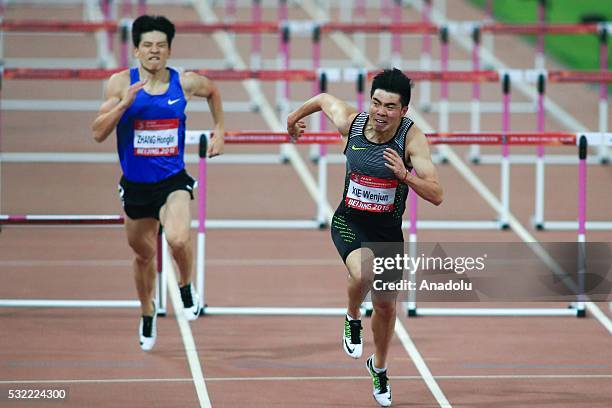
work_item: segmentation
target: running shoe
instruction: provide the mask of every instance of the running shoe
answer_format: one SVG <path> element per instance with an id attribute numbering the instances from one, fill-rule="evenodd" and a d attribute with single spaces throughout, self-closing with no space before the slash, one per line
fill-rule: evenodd
<path id="1" fill-rule="evenodd" d="M 347 316 L 345 316 L 345 320 L 343 338 L 343 347 L 346 353 L 351 357 L 356 359 L 361 357 L 363 349 L 363 329 L 361 324 L 361 320 L 349 320 Z"/>
<path id="2" fill-rule="evenodd" d="M 155 302 L 153 300 L 153 315 L 149 316 L 143 315 L 140 320 L 139 328 L 140 346 L 142 350 L 147 351 L 151 350 L 155 344 L 157 334 L 156 327 L 157 311 Z"/>
<path id="3" fill-rule="evenodd" d="M 391 388 L 388 383 L 387 370 L 377 373 L 374 369 L 373 362 L 374 354 L 367 359 L 366 363 L 366 367 L 372 379 L 373 383 L 373 394 L 374 398 L 379 405 L 383 407 L 387 407 L 391 406 L 392 400 Z"/>
<path id="4" fill-rule="evenodd" d="M 200 311 L 199 306 L 199 297 L 193 288 L 191 283 L 180 288 L 180 293 L 184 308 L 183 311 L 185 316 L 187 320 L 192 321 L 197 319 L 199 315 Z"/>

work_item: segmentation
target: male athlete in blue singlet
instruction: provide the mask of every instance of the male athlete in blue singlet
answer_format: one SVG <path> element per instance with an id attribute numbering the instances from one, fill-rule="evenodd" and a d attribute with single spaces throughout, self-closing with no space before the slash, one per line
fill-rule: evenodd
<path id="1" fill-rule="evenodd" d="M 140 66 L 113 74 L 106 85 L 104 102 L 92 125 L 94 139 L 102 143 L 116 127 L 118 153 L 123 173 L 119 187 L 123 207 L 127 216 L 125 222 L 128 241 L 135 255 L 133 266 L 142 313 L 139 329 L 140 345 L 143 350 L 149 350 L 154 346 L 156 338 L 156 306 L 153 300 L 156 275 L 155 266 L 156 238 L 160 223 L 164 228 L 172 255 L 179 269 L 179 281 L 185 316 L 192 321 L 199 316 L 199 299 L 191 284 L 193 257 L 190 235 L 190 206 L 196 181 L 186 173 L 184 161 L 185 137 L 185 110 L 188 100 L 195 96 L 207 98 L 214 122 L 214 135 L 208 146 L 208 157 L 222 154 L 224 145 L 224 124 L 221 98 L 217 87 L 208 79 L 193 72 L 181 73 L 166 66 L 176 28 L 166 17 L 144 15 L 135 20 L 132 27 L 134 54 Z"/>
<path id="2" fill-rule="evenodd" d="M 362 242 L 403 242 L 401 226 L 408 188 L 412 188 L 419 196 L 436 205 L 442 202 L 442 189 L 438 180 L 437 172 L 432 162 L 425 135 L 406 116 L 411 95 L 411 80 L 397 69 L 383 71 L 374 78 L 371 90 L 371 100 L 369 112 L 360 112 L 332 95 L 320 94 L 310 99 L 287 117 L 287 131 L 295 140 L 303 132 L 305 125 L 302 119 L 316 111 L 323 111 L 341 133 L 347 163 L 343 199 L 333 217 L 331 227 L 332 239 L 348 270 L 348 305 L 343 334 L 343 345 L 345 352 L 354 358 L 360 358 L 363 348 L 362 328 L 360 317 L 360 306 L 372 287 L 371 271 L 362 271 L 362 260 L 372 256 L 369 248 L 362 248 Z M 372 328 L 376 352 L 367 359 L 366 366 L 373 380 L 373 396 L 381 406 L 391 406 L 392 397 L 386 369 L 388 350 L 394 331 L 397 292 L 376 293 L 372 292 L 373 307 Z M 415 169 L 416 175 L 410 173 L 409 168 Z"/>

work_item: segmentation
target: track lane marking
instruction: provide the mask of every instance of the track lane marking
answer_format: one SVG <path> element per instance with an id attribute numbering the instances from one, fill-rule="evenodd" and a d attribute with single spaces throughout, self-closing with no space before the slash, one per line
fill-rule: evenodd
<path id="1" fill-rule="evenodd" d="M 180 291 L 172 265 L 172 261 L 168 259 L 170 256 L 164 256 L 164 267 L 167 271 L 168 289 L 176 320 L 178 324 L 181 336 L 192 376 L 193 383 L 196 389 L 199 402 L 201 407 L 208 408 L 212 408 L 206 385 L 202 368 L 199 359 L 192 332 L 189 324 L 182 312 L 183 307 L 182 302 L 179 296 Z"/>
<path id="2" fill-rule="evenodd" d="M 565 379 L 580 380 L 603 379 L 612 379 L 612 374 L 493 374 L 491 375 L 443 375 L 435 376 L 436 379 L 441 381 L 448 380 L 496 380 L 500 379 L 517 380 L 532 380 Z M 194 378 L 188 377 L 176 377 L 174 378 L 128 378 L 96 379 L 62 379 L 40 380 L 0 380 L 0 384 L 4 385 L 19 384 L 58 384 L 133 383 L 176 382 L 192 382 Z M 209 382 L 230 382 L 235 381 L 239 382 L 256 381 L 326 381 L 371 380 L 370 376 L 267 376 L 265 377 L 209 377 L 205 380 Z M 422 375 L 399 375 L 391 377 L 395 380 L 422 380 Z"/>

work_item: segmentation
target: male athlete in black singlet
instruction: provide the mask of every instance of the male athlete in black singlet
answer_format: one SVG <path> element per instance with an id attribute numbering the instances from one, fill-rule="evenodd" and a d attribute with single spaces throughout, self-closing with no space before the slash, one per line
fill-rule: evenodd
<path id="1" fill-rule="evenodd" d="M 322 111 L 340 132 L 347 161 L 345 185 L 342 201 L 334 214 L 331 227 L 332 239 L 349 272 L 348 285 L 348 305 L 343 334 L 343 345 L 345 352 L 354 358 L 360 358 L 363 348 L 360 307 L 371 287 L 373 279 L 362 268 L 362 260 L 372 256 L 372 252 L 361 244 L 366 242 L 403 243 L 401 225 L 408 189 L 412 188 L 419 196 L 436 205 L 442 202 L 442 189 L 438 180 L 437 172 L 432 162 L 425 135 L 406 116 L 411 95 L 411 80 L 398 69 L 384 70 L 374 78 L 371 90 L 371 102 L 369 112 L 360 112 L 334 96 L 323 93 L 312 98 L 288 116 L 287 123 L 288 134 L 297 139 L 306 127 L 302 119 L 315 112 Z M 381 406 L 390 406 L 392 398 L 386 370 L 388 349 L 394 332 L 397 292 L 385 292 L 383 297 L 372 292 L 373 307 L 372 328 L 376 352 L 367 359 L 366 365 L 373 380 L 373 396 Z M 416 175 L 411 174 L 410 169 L 415 169 Z"/>

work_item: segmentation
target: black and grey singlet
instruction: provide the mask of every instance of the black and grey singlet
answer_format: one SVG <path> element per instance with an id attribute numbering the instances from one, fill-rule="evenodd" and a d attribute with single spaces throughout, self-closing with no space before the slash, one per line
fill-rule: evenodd
<path id="1" fill-rule="evenodd" d="M 392 226 L 401 225 L 408 191 L 408 186 L 398 180 L 392 171 L 386 167 L 383 153 L 386 148 L 390 148 L 396 151 L 401 157 L 405 159 L 405 146 L 407 134 L 413 123 L 411 119 L 404 117 L 393 138 L 384 143 L 377 143 L 370 141 L 365 137 L 364 130 L 369 116 L 365 111 L 358 114 L 351 125 L 345 150 L 346 164 L 345 184 L 342 201 L 339 206 L 337 212 L 349 217 L 354 216 L 368 219 L 380 226 Z"/>

